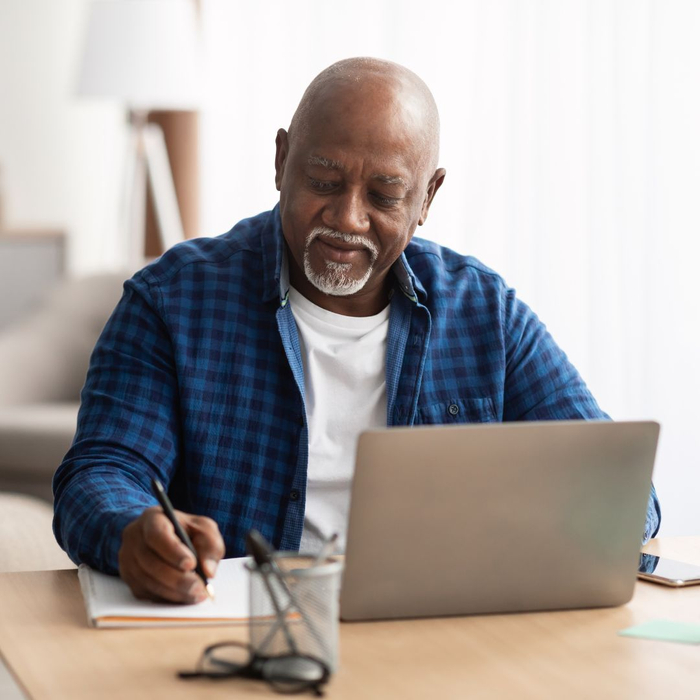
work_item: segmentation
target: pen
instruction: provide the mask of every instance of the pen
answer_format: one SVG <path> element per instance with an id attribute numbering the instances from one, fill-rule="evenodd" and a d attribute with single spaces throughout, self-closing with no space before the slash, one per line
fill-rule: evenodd
<path id="1" fill-rule="evenodd" d="M 195 571 L 200 577 L 204 583 L 207 594 L 213 601 L 214 597 L 214 590 L 212 584 L 208 580 L 205 574 L 200 560 L 191 540 L 177 519 L 173 507 L 161 482 L 157 478 L 152 478 L 151 482 L 157 498 L 166 516 L 172 524 L 178 537 L 193 554 L 196 560 L 196 564 Z"/>

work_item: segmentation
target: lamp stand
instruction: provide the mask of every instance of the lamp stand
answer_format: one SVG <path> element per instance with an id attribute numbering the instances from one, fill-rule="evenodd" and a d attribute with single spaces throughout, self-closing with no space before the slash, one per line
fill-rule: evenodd
<path id="1" fill-rule="evenodd" d="M 150 184 L 161 243 L 164 251 L 185 238 L 163 132 L 160 126 L 147 122 L 147 110 L 132 110 L 130 114 L 130 131 L 125 170 L 123 220 L 124 239 L 127 245 L 127 263 L 135 270 L 145 263 L 146 211 L 146 185 Z"/>

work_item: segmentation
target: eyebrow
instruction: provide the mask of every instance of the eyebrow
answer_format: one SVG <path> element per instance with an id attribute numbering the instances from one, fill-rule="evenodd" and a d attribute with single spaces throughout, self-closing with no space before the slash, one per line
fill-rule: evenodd
<path id="1" fill-rule="evenodd" d="M 383 174 L 375 174 L 371 177 L 373 179 L 389 185 L 399 185 L 403 186 L 406 190 L 410 189 L 407 182 L 402 178 L 398 176 L 391 176 Z"/>
<path id="2" fill-rule="evenodd" d="M 312 166 L 316 165 L 335 170 L 344 170 L 343 165 L 338 161 L 333 160 L 329 159 L 319 156 L 313 156 L 313 155 L 308 158 L 308 164 Z"/>

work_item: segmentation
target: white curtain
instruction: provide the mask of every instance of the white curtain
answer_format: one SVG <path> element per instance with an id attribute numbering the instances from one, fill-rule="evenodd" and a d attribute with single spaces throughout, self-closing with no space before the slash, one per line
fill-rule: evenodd
<path id="1" fill-rule="evenodd" d="M 207 57 L 207 95 L 202 128 L 203 232 L 211 236 L 229 229 L 235 221 L 273 206 L 277 198 L 273 180 L 274 137 L 278 127 L 286 127 L 306 84 L 324 67 L 345 56 L 370 55 L 398 61 L 417 72 L 432 88 L 442 117 L 442 163 L 448 174 L 421 235 L 475 256 L 500 273 L 538 313 L 581 372 L 604 409 L 617 419 L 654 418 L 664 425 L 655 478 L 664 514 L 662 534 L 700 534 L 700 368 L 700 314 L 695 281 L 700 249 L 700 3 L 690 0 L 477 0 L 469 2 L 357 1 L 351 3 L 203 0 L 203 28 Z"/>

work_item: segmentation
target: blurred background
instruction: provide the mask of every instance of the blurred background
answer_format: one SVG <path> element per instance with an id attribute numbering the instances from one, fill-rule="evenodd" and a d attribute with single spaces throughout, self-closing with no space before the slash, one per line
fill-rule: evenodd
<path id="1" fill-rule="evenodd" d="M 106 310 L 94 310 L 85 345 L 91 344 L 119 295 L 120 282 L 145 259 L 183 236 L 219 235 L 239 220 L 275 206 L 274 139 L 277 128 L 287 126 L 304 88 L 321 69 L 341 58 L 365 54 L 397 61 L 419 73 L 434 93 L 442 118 L 441 163 L 448 175 L 419 234 L 477 258 L 500 273 L 543 320 L 585 378 L 602 407 L 616 419 L 656 419 L 663 425 L 655 478 L 663 512 L 662 535 L 700 534 L 700 410 L 700 341 L 697 278 L 700 226 L 700 4 L 694 0 L 472 0 L 318 2 L 314 0 L 247 2 L 228 0 L 175 0 L 142 31 L 106 16 L 106 4 L 141 6 L 153 0 L 0 0 L 0 399 L 10 426 L 4 437 L 15 453 L 0 459 L 0 488 L 18 490 L 28 460 L 25 440 L 43 415 L 35 406 L 71 403 L 67 421 L 73 425 L 77 389 L 62 387 L 46 398 L 40 392 L 55 379 L 35 377 L 32 392 L 19 386 L 21 377 L 75 355 L 65 341 L 41 341 L 45 354 L 30 363 L 38 342 L 27 340 L 29 321 L 44 312 L 43 327 L 57 326 L 57 315 L 100 295 L 93 286 L 110 275 L 119 282 L 104 293 Z M 148 200 L 138 199 L 146 177 L 131 157 L 140 134 L 151 153 Z M 135 96 L 127 93 L 151 65 L 162 80 Z M 136 216 L 147 222 L 136 240 L 125 224 Z M 19 429 L 13 402 L 32 409 Z M 102 60 L 118 60 L 115 76 L 100 68 Z M 100 56 L 108 51 L 124 52 L 120 59 Z M 85 366 L 79 365 L 76 384 L 83 382 Z M 163 129 L 141 131 L 145 121 Z M 69 286 L 89 278 L 93 287 Z M 181 18 L 174 5 L 190 7 Z M 155 53 L 137 48 L 145 40 Z M 168 156 L 155 148 L 165 140 Z M 11 360 L 21 356 L 22 371 Z"/>

